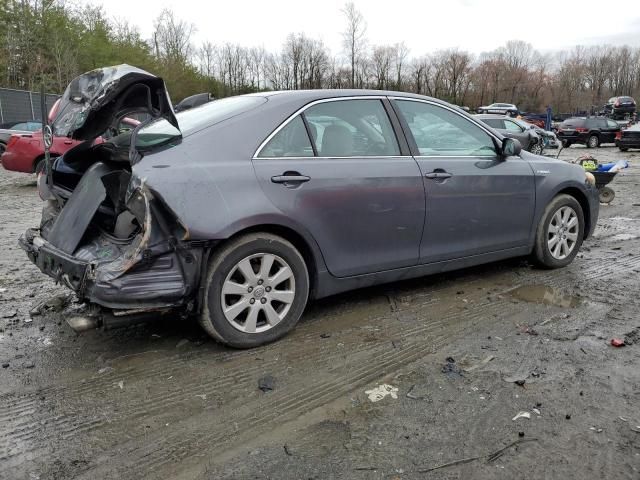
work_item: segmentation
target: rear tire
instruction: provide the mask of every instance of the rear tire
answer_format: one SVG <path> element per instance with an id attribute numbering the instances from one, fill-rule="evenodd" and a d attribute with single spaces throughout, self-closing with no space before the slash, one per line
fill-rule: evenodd
<path id="1" fill-rule="evenodd" d="M 619 150 L 622 152 L 627 152 L 628 150 L 628 148 L 624 147 L 619 147 Z"/>
<path id="2" fill-rule="evenodd" d="M 199 322 L 206 332 L 221 343 L 236 348 L 250 348 L 272 342 L 282 337 L 295 327 L 303 312 L 307 302 L 309 291 L 308 269 L 302 256 L 292 244 L 283 238 L 267 233 L 251 233 L 235 239 L 215 253 L 210 262 L 206 279 L 203 310 Z"/>
<path id="3" fill-rule="evenodd" d="M 532 254 L 534 261 L 542 267 L 551 269 L 564 267 L 570 264 L 578 253 L 584 237 L 585 224 L 583 211 L 579 202 L 572 196 L 565 194 L 559 194 L 547 206 L 540 220 L 537 228 L 534 248 Z"/>
<path id="4" fill-rule="evenodd" d="M 600 145 L 600 141 L 598 136 L 596 135 L 590 135 L 587 141 L 587 145 L 585 145 L 589 148 L 598 148 Z"/>

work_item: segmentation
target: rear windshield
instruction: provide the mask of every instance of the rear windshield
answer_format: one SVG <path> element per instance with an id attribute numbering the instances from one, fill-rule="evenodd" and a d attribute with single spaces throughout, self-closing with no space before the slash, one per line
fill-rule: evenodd
<path id="1" fill-rule="evenodd" d="M 167 121 L 163 119 L 158 120 L 142 128 L 137 134 L 136 147 L 144 149 L 158 145 L 180 136 L 185 137 L 202 129 L 221 122 L 237 115 L 248 111 L 266 102 L 267 98 L 259 96 L 236 96 L 213 101 L 201 106 L 175 114 L 181 130 L 178 130 Z"/>
<path id="2" fill-rule="evenodd" d="M 619 101 L 624 102 L 632 102 L 634 101 L 632 97 L 624 96 L 623 97 L 619 97 Z"/>
<path id="3" fill-rule="evenodd" d="M 563 122 L 562 121 L 561 128 L 567 128 L 584 127 L 586 123 L 586 119 L 575 118 L 571 118 L 573 119 L 568 119 Z"/>

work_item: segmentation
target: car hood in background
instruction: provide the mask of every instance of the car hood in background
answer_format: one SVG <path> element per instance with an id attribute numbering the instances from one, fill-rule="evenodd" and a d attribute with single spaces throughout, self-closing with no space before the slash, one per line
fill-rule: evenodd
<path id="1" fill-rule="evenodd" d="M 63 95 L 52 127 L 54 135 L 72 138 L 78 140 L 93 140 L 105 132 L 116 119 L 133 112 L 147 112 L 155 118 L 163 118 L 179 129 L 178 123 L 163 79 L 130 65 L 123 64 L 115 66 L 96 69 L 76 77 L 68 86 Z"/>

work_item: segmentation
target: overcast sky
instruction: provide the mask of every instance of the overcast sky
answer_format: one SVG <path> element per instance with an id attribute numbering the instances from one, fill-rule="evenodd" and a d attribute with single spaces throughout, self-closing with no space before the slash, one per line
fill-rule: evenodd
<path id="1" fill-rule="evenodd" d="M 363 14 L 367 23 L 367 37 L 370 44 L 391 44 L 404 40 L 414 57 L 443 48 L 456 47 L 476 53 L 493 50 L 512 38 L 530 42 L 535 48 L 546 52 L 579 45 L 603 44 L 640 46 L 640 0 L 616 0 L 609 2 L 601 0 L 416 0 L 356 0 L 355 5 Z M 334 54 L 342 53 L 341 34 L 344 28 L 343 0 L 199 0 L 86 0 L 89 4 L 102 5 L 110 16 L 125 18 L 139 27 L 144 38 L 150 38 L 154 20 L 164 7 L 171 8 L 177 16 L 196 25 L 195 45 L 206 39 L 216 44 L 228 42 L 249 46 L 263 46 L 270 51 L 279 50 L 288 33 L 301 32 L 324 41 Z"/>

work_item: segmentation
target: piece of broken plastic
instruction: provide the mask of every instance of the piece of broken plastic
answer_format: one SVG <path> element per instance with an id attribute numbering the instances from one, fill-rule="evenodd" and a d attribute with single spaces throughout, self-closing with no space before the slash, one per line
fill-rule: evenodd
<path id="1" fill-rule="evenodd" d="M 625 342 L 623 340 L 616 338 L 612 338 L 611 341 L 611 345 L 615 347 L 621 347 L 625 346 Z"/>

